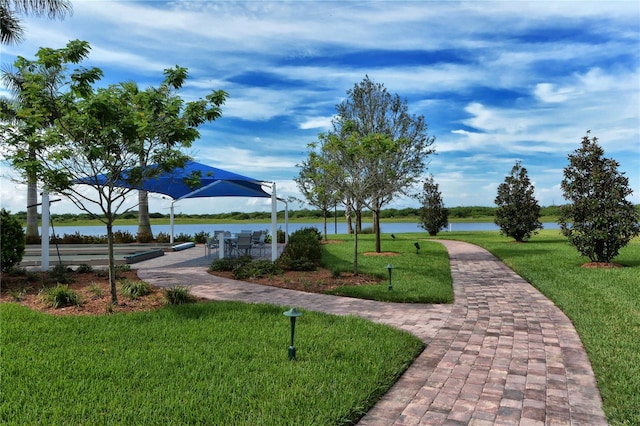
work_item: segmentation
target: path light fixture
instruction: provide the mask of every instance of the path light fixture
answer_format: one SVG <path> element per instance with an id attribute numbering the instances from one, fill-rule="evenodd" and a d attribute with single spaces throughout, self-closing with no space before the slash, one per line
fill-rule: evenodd
<path id="1" fill-rule="evenodd" d="M 296 360 L 296 349 L 294 345 L 294 340 L 295 326 L 296 318 L 302 316 L 302 312 L 299 311 L 294 307 L 282 314 L 290 318 L 290 326 L 291 334 L 290 345 L 288 349 L 288 360 Z"/>
<path id="2" fill-rule="evenodd" d="M 416 254 L 419 254 L 419 252 L 421 248 L 420 244 L 418 243 L 420 242 L 415 242 L 414 245 L 416 249 Z"/>
<path id="3" fill-rule="evenodd" d="M 392 240 L 395 240 L 396 236 L 393 234 L 389 235 L 391 236 Z"/>
<path id="4" fill-rule="evenodd" d="M 392 291 L 393 287 L 392 286 L 392 272 L 393 266 L 392 264 L 388 264 L 386 268 L 387 268 L 389 277 L 389 281 L 388 290 L 391 291 Z"/>

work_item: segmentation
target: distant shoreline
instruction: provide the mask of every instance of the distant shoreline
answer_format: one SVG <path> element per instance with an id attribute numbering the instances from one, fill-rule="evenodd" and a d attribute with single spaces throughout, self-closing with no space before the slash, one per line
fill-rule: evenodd
<path id="1" fill-rule="evenodd" d="M 181 225 L 200 224 L 205 225 L 228 224 L 257 223 L 261 223 L 268 224 L 272 222 L 268 219 L 261 219 L 251 218 L 242 220 L 232 219 L 215 219 L 198 217 L 196 218 L 175 218 L 174 225 Z M 56 227 L 99 226 L 104 224 L 98 220 L 60 220 L 53 218 L 53 223 Z M 451 223 L 493 223 L 495 217 L 491 216 L 481 216 L 483 217 L 453 218 L 448 221 Z M 419 219 L 415 217 L 395 217 L 381 219 L 380 223 L 420 223 Z M 307 223 L 322 224 L 324 220 L 313 217 L 289 219 L 289 223 Z M 137 219 L 117 219 L 113 225 L 117 226 L 138 225 Z M 171 221 L 167 218 L 150 219 L 151 225 L 169 225 Z M 544 216 L 540 218 L 540 222 L 557 222 L 557 217 L 549 216 Z M 327 219 L 327 226 L 333 225 L 336 221 L 332 217 Z M 363 223 L 368 227 L 371 222 L 371 218 L 363 218 Z M 338 217 L 336 222 L 342 224 L 346 223 L 345 217 Z M 278 217 L 278 223 L 284 222 L 284 218 Z"/>

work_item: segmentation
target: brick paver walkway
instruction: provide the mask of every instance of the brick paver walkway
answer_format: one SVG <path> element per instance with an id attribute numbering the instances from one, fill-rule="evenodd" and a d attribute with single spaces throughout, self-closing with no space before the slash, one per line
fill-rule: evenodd
<path id="1" fill-rule="evenodd" d="M 464 242 L 440 241 L 449 251 L 455 298 L 454 305 L 428 305 L 385 303 L 333 296 L 307 293 L 229 280 L 213 276 L 205 272 L 210 260 L 185 251 L 172 253 L 134 265 L 141 279 L 158 286 L 190 285 L 192 293 L 213 300 L 234 300 L 291 306 L 341 315 L 352 314 L 409 331 L 423 340 L 427 347 L 400 379 L 358 424 L 365 425 L 607 425 L 601 406 L 601 399 L 590 364 L 580 340 L 571 322 L 555 305 L 486 250 Z"/>

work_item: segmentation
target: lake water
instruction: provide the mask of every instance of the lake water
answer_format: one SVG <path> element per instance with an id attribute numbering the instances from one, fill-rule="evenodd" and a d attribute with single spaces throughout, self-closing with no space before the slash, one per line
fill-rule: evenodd
<path id="1" fill-rule="evenodd" d="M 214 230 L 223 230 L 235 233 L 245 230 L 271 230 L 271 223 L 238 223 L 233 224 L 174 224 L 174 235 L 184 234 L 193 235 L 203 231 L 212 234 Z M 73 234 L 77 232 L 81 235 L 106 235 L 106 226 L 57 226 L 53 223 L 56 235 Z M 397 222 L 382 222 L 381 227 L 381 233 L 405 233 L 426 232 L 417 223 Z M 481 222 L 475 223 L 457 222 L 451 224 L 445 231 L 496 231 L 500 229 L 493 223 Z M 323 223 L 289 223 L 288 230 L 290 234 L 299 229 L 309 227 L 317 227 L 322 233 Z M 338 223 L 337 228 L 332 221 L 327 226 L 327 234 L 347 234 L 347 229 L 346 223 Z M 124 225 L 122 226 L 114 226 L 114 231 L 127 231 L 133 235 L 137 234 L 138 225 Z M 152 230 L 155 236 L 160 232 L 170 234 L 170 225 L 153 225 Z M 559 229 L 559 225 L 555 223 L 544 223 L 544 229 Z M 278 222 L 277 228 L 284 230 L 285 226 L 283 222 Z M 363 228 L 372 227 L 371 223 L 363 223 Z"/>

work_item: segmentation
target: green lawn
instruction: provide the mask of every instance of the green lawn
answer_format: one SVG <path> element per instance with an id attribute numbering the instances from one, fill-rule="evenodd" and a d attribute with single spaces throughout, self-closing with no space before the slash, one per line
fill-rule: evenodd
<path id="1" fill-rule="evenodd" d="M 384 280 L 377 285 L 341 287 L 331 292 L 333 294 L 375 300 L 412 303 L 453 303 L 453 292 L 447 251 L 441 244 L 420 240 L 421 247 L 418 254 L 414 245 L 418 240 L 399 236 L 394 240 L 388 234 L 382 235 L 381 251 L 390 255 L 380 256 L 374 255 L 375 247 L 374 235 L 364 234 L 359 236 L 358 273 L 380 276 Z M 344 242 L 324 245 L 322 262 L 325 267 L 333 271 L 353 272 L 353 237 L 345 235 L 331 236 L 331 239 Z M 389 291 L 388 264 L 392 264 L 392 291 Z"/>
<path id="2" fill-rule="evenodd" d="M 306 311 L 296 322 L 297 361 L 288 361 L 289 319 L 281 314 L 289 308 L 226 302 L 210 302 L 162 309 L 154 312 L 97 316 L 58 317 L 35 312 L 11 303 L 0 304 L 2 352 L 0 378 L 0 423 L 10 425 L 40 424 L 55 425 L 91 425 L 130 424 L 158 425 L 207 424 L 234 425 L 311 425 L 350 424 L 364 414 L 395 381 L 422 349 L 422 343 L 410 334 L 354 317 L 342 317 Z"/>
<path id="3" fill-rule="evenodd" d="M 519 244 L 494 232 L 454 233 L 440 233 L 437 238 L 449 238 L 467 241 L 486 248 L 552 300 L 573 322 L 588 353 L 604 402 L 604 410 L 611 424 L 640 425 L 640 239 L 636 239 L 621 251 L 614 261 L 626 267 L 615 269 L 588 269 L 580 266 L 589 260 L 581 256 L 557 231 L 543 231 L 526 243 Z"/>
<path id="4" fill-rule="evenodd" d="M 352 317 L 345 318 L 309 312 L 299 319 L 296 331 L 297 361 L 291 362 L 286 358 L 289 330 L 283 307 L 229 303 L 208 303 L 160 310 L 152 313 L 69 318 L 47 316 L 10 304 L 0 305 L 0 337 L 2 343 L 0 381 L 0 424 L 173 424 L 196 423 L 243 424 L 348 424 L 366 411 L 393 382 L 422 348 L 420 342 L 412 336 Z M 557 231 L 544 231 L 525 244 L 517 244 L 495 232 L 466 232 L 442 233 L 437 237 L 465 240 L 487 248 L 557 304 L 575 324 L 589 355 L 604 402 L 604 409 L 611 424 L 640 425 L 640 240 L 636 239 L 615 260 L 625 268 L 602 270 L 581 268 L 585 261 Z M 451 301 L 452 293 L 447 254 L 442 245 L 426 239 L 426 234 L 382 235 L 382 250 L 393 256 L 373 256 L 373 235 L 360 235 L 359 272 L 378 275 L 385 280 L 380 285 L 338 289 L 335 293 L 373 299 L 418 302 Z M 325 245 L 324 262 L 331 270 L 350 271 L 353 266 L 353 247 L 350 236 L 336 236 L 345 242 Z M 388 290 L 387 264 L 392 264 L 393 291 Z M 414 242 L 421 243 L 420 253 L 416 253 Z"/>

